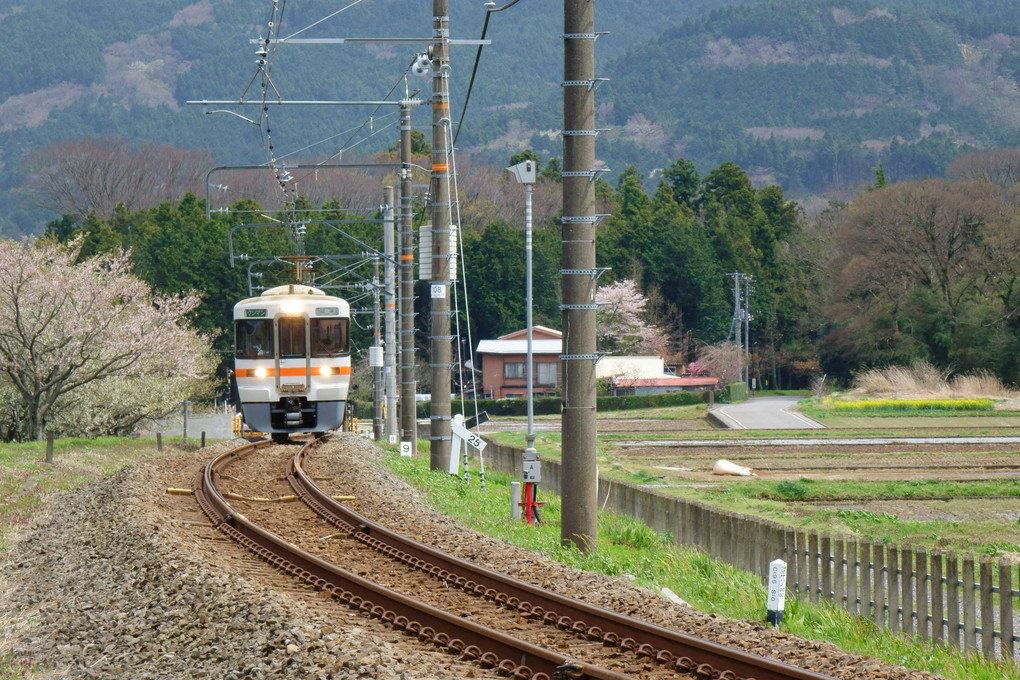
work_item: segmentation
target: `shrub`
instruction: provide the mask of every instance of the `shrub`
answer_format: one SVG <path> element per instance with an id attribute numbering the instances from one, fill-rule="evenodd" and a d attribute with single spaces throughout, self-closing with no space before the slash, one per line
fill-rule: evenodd
<path id="1" fill-rule="evenodd" d="M 805 498 L 808 493 L 808 485 L 806 481 L 802 479 L 800 480 L 784 480 L 778 483 L 776 487 L 776 493 L 780 496 L 788 500 L 799 500 Z"/>
<path id="2" fill-rule="evenodd" d="M 743 381 L 726 385 L 724 389 L 726 395 L 726 399 L 729 403 L 746 401 L 748 397 L 747 390 L 747 386 Z"/>
<path id="3" fill-rule="evenodd" d="M 616 396 L 607 396 L 597 397 L 597 410 L 607 411 L 693 405 L 704 403 L 704 397 L 701 393 L 683 392 L 664 394 Z M 477 404 L 478 410 L 486 412 L 491 416 L 527 416 L 527 399 L 478 399 Z M 542 397 L 534 399 L 534 415 L 553 415 L 561 413 L 561 397 Z M 428 418 L 430 414 L 430 402 L 418 402 L 417 407 L 417 418 Z M 461 412 L 461 399 L 453 399 L 451 408 L 454 413 Z M 475 406 L 474 400 L 468 400 L 463 412 L 473 414 Z"/>

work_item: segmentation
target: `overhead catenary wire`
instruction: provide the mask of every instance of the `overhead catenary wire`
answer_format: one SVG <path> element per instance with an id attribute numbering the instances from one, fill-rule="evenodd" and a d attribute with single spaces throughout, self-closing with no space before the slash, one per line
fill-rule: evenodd
<path id="1" fill-rule="evenodd" d="M 336 11 L 300 30 L 299 30 L 281 40 L 286 41 L 334 17 L 356 5 L 364 0 L 355 0 L 339 10 Z"/>
<path id="2" fill-rule="evenodd" d="M 372 124 L 381 106 L 376 106 L 366 119 L 357 127 L 349 129 L 350 134 L 345 142 L 341 144 L 340 148 L 325 159 L 319 162 L 318 165 L 324 165 L 353 148 L 392 126 L 397 124 L 396 122 L 373 131 L 368 136 L 354 144 L 350 142 L 368 125 Z M 406 76 L 415 61 L 413 59 L 407 66 L 403 74 L 396 80 L 382 99 L 387 100 L 401 83 L 406 81 Z M 344 133 L 340 133 L 329 138 L 331 139 Z M 302 176 L 303 180 L 311 171 Z M 316 142 L 313 146 L 321 142 Z"/>
<path id="3" fill-rule="evenodd" d="M 323 22 L 360 3 L 363 0 L 356 0 L 343 8 L 284 38 L 280 39 L 286 0 L 272 0 L 272 8 L 267 25 L 267 36 L 261 42 L 259 68 L 241 97 L 242 101 L 255 79 L 261 77 L 260 81 L 262 94 L 260 112 L 257 123 L 266 157 L 266 165 L 273 170 L 283 195 L 284 212 L 289 213 L 295 199 L 297 184 L 315 171 L 311 170 L 299 178 L 294 177 L 279 163 L 283 159 L 346 133 L 351 133 L 341 147 L 318 165 L 325 165 L 344 152 L 361 144 L 395 124 L 388 125 L 376 130 L 373 124 L 379 109 L 378 106 L 361 125 L 284 155 L 277 155 L 272 136 L 268 103 L 270 88 L 279 101 L 282 97 L 272 81 L 272 69 L 279 44 Z M 367 125 L 372 126 L 372 133 L 355 143 L 350 143 Z M 401 82 L 399 78 L 391 87 L 386 96 L 387 99 Z M 405 72 L 411 68 L 409 64 Z"/>
<path id="4" fill-rule="evenodd" d="M 289 152 L 278 157 L 283 159 L 308 150 L 314 147 L 331 141 L 348 133 L 356 131 L 364 125 L 349 128 L 298 149 Z M 394 111 L 383 115 L 376 118 L 377 121 L 386 119 L 392 117 L 396 118 L 400 115 L 398 111 Z M 391 123 L 374 130 L 370 137 L 386 129 L 392 127 L 397 123 Z M 367 140 L 368 138 L 348 147 L 342 150 L 347 150 Z M 320 165 L 324 162 L 319 162 Z"/>
<path id="5" fill-rule="evenodd" d="M 280 161 L 346 134 L 347 138 L 336 150 L 316 165 L 326 165 L 343 154 L 392 127 L 395 123 L 376 128 L 375 124 L 381 105 L 376 107 L 361 124 L 281 155 L 277 155 L 269 121 L 269 91 L 273 92 L 279 101 L 282 97 L 272 81 L 272 67 L 279 44 L 320 24 L 359 4 L 363 0 L 355 0 L 344 7 L 283 38 L 280 37 L 286 0 L 272 0 L 272 8 L 267 25 L 267 36 L 260 41 L 260 56 L 258 69 L 241 97 L 242 102 L 255 79 L 261 77 L 261 105 L 258 121 L 249 121 L 258 125 L 266 158 L 266 165 L 274 171 L 284 197 L 284 213 L 295 200 L 290 194 L 296 195 L 296 185 L 317 171 L 312 168 L 299 177 L 293 177 Z M 402 81 L 406 84 L 408 75 L 415 62 L 417 54 L 405 68 L 403 73 L 397 78 L 383 98 L 387 101 Z M 368 126 L 372 132 L 358 141 L 353 141 Z M 407 100 L 418 93 L 407 93 Z M 379 118 L 388 118 L 390 114 L 385 114 Z"/>
<path id="6" fill-rule="evenodd" d="M 466 112 L 468 103 L 472 90 L 475 77 L 480 60 L 483 45 L 479 44 L 476 52 L 475 61 L 472 70 L 458 123 L 456 132 L 453 136 L 453 142 L 451 146 L 455 146 Z M 484 40 L 486 35 L 490 17 L 492 13 L 503 11 L 515 5 L 519 0 L 510 0 L 512 1 L 498 8 L 487 8 L 480 40 Z"/>

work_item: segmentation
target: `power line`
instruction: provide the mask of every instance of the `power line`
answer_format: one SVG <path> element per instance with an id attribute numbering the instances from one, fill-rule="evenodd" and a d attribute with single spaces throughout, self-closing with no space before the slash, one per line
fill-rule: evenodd
<path id="1" fill-rule="evenodd" d="M 350 4 L 298 31 L 282 39 L 284 42 L 312 28 L 317 25 L 326 21 L 336 16 L 346 10 L 362 2 L 364 0 L 355 0 Z"/>
<path id="2" fill-rule="evenodd" d="M 463 120 L 465 116 L 473 85 L 480 60 L 483 44 L 479 44 L 476 55 L 463 106 L 459 118 L 456 132 L 453 137 L 453 145 L 455 146 Z M 501 7 L 487 9 L 481 35 L 479 40 L 484 41 L 486 35 L 489 19 L 492 13 L 503 11 L 515 5 L 519 0 L 514 0 Z"/>

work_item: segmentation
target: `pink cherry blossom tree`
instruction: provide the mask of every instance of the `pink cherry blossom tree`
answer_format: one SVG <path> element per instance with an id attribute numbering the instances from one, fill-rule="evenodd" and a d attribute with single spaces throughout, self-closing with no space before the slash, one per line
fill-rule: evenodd
<path id="1" fill-rule="evenodd" d="M 714 345 L 706 345 L 699 348 L 696 361 L 690 363 L 688 369 L 690 373 L 698 375 L 706 375 L 718 378 L 720 386 L 740 381 L 743 367 L 743 357 L 739 348 L 733 342 L 721 342 Z"/>
<path id="2" fill-rule="evenodd" d="M 665 356 L 669 351 L 669 338 L 661 329 L 646 321 L 646 310 L 647 298 L 639 291 L 635 282 L 629 279 L 616 282 L 598 289 L 596 293 L 596 303 L 600 305 L 596 313 L 597 335 L 597 345 L 600 350 L 622 355 L 652 355 Z"/>
<path id="3" fill-rule="evenodd" d="M 147 284 L 131 274 L 128 253 L 118 252 L 78 262 L 82 240 L 65 245 L 41 238 L 34 241 L 0 241 L 0 388 L 0 406 L 8 411 L 0 416 L 8 421 L 8 435 L 20 439 L 41 439 L 49 429 L 61 434 L 102 434 L 118 431 L 144 414 L 156 417 L 167 414 L 208 375 L 211 367 L 209 340 L 191 329 L 186 315 L 199 304 L 198 295 L 156 295 Z"/>

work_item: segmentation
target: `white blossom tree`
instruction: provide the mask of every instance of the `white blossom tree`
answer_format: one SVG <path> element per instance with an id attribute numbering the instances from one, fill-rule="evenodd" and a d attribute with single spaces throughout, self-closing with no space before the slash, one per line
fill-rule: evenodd
<path id="1" fill-rule="evenodd" d="M 0 241 L 0 380 L 5 398 L 0 398 L 0 407 L 7 409 L 8 435 L 21 439 L 41 439 L 49 429 L 65 434 L 102 434 L 120 431 L 140 418 L 164 415 L 176 407 L 211 370 L 210 342 L 191 328 L 186 315 L 200 303 L 197 295 L 159 295 L 131 273 L 128 253 L 119 252 L 78 262 L 82 240 L 64 245 L 42 238 L 36 241 Z"/>
<path id="2" fill-rule="evenodd" d="M 669 338 L 661 329 L 645 321 L 647 299 L 638 289 L 634 281 L 629 279 L 616 282 L 598 289 L 596 293 L 596 302 L 599 306 L 596 313 L 597 335 L 596 343 L 600 350 L 625 355 L 656 355 L 663 356 L 669 352 Z"/>

